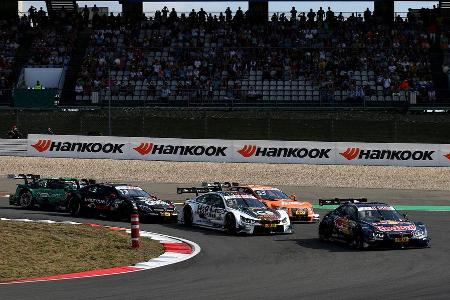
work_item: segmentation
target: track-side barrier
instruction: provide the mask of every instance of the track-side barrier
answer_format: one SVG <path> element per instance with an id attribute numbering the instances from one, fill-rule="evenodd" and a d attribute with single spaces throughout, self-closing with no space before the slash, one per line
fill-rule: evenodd
<path id="1" fill-rule="evenodd" d="M 423 166 L 446 167 L 450 166 L 450 144 L 379 143 L 337 142 L 254 140 L 185 139 L 138 137 L 88 136 L 66 135 L 29 135 L 26 145 L 21 146 L 19 153 L 29 156 L 50 157 L 79 158 L 122 159 L 167 161 L 257 163 L 276 163 L 330 165 L 373 165 L 396 166 Z M 2 151 L 0 141 L 0 154 L 9 152 Z"/>

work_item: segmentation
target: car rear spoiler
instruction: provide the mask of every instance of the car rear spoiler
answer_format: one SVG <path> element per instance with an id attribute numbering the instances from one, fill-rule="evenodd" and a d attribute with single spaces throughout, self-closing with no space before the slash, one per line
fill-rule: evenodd
<path id="1" fill-rule="evenodd" d="M 218 187 L 223 188 L 221 187 L 229 188 L 233 186 L 239 186 L 239 183 L 235 182 L 202 182 L 202 187 Z"/>
<path id="2" fill-rule="evenodd" d="M 27 183 L 28 185 L 28 179 L 30 179 L 34 182 L 36 179 L 40 179 L 41 176 L 40 175 L 30 174 L 8 174 L 7 177 L 9 179 L 23 179 L 26 185 Z"/>
<path id="3" fill-rule="evenodd" d="M 80 179 L 76 181 L 77 187 L 79 190 L 81 187 L 81 183 L 84 183 L 86 185 L 91 185 L 96 183 L 96 180 L 92 179 L 88 179 L 82 178 L 84 179 Z"/>
<path id="4" fill-rule="evenodd" d="M 194 193 L 198 196 L 198 195 L 202 193 L 206 193 L 216 191 L 220 191 L 222 190 L 221 187 L 217 186 L 213 186 L 209 187 L 191 187 L 185 188 L 181 187 L 177 187 L 177 194 Z"/>
<path id="5" fill-rule="evenodd" d="M 342 203 L 352 203 L 367 202 L 367 198 L 336 198 L 332 199 L 319 199 L 319 204 L 320 206 L 327 205 L 338 205 Z"/>

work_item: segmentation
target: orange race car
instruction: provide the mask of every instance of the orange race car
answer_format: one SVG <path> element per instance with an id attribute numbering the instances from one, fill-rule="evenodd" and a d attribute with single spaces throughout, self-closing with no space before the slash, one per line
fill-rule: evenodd
<path id="1" fill-rule="evenodd" d="M 319 222 L 319 214 L 316 214 L 313 210 L 312 203 L 306 202 L 296 201 L 295 196 L 289 196 L 284 193 L 280 189 L 268 186 L 254 185 L 239 185 L 237 186 L 230 186 L 229 190 L 253 195 L 255 197 L 267 205 L 267 207 L 274 209 L 281 209 L 287 211 L 289 216 L 292 221 L 313 222 Z"/>

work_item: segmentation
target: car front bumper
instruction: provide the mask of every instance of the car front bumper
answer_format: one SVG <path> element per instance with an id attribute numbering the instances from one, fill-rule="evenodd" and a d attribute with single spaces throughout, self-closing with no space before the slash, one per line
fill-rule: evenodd
<path id="1" fill-rule="evenodd" d="M 259 225 L 241 224 L 238 229 L 238 233 L 253 234 L 289 234 L 294 232 L 293 230 L 293 226 L 290 224 L 283 225 L 279 224 L 274 227 L 266 227 L 263 225 Z"/>
<path id="2" fill-rule="evenodd" d="M 413 237 L 401 240 L 395 238 L 385 237 L 382 239 L 372 239 L 365 240 L 369 247 L 380 248 L 420 248 L 429 247 L 430 243 L 430 239 L 428 237 L 418 238 Z"/>
<path id="3" fill-rule="evenodd" d="M 289 217 L 291 221 L 302 222 L 311 223 L 315 223 L 319 221 L 319 214 L 300 215 L 293 214 L 295 215 L 289 215 Z"/>

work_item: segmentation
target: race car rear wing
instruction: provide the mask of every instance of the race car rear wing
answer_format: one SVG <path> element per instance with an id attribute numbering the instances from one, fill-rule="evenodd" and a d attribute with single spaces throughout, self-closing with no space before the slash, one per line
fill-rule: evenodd
<path id="1" fill-rule="evenodd" d="M 30 174 L 8 174 L 7 177 L 9 179 L 23 179 L 26 185 L 27 183 L 28 185 L 28 181 L 30 178 L 33 182 L 37 180 L 38 179 L 40 179 L 40 175 Z"/>
<path id="2" fill-rule="evenodd" d="M 233 186 L 239 186 L 239 183 L 235 182 L 202 182 L 202 187 L 218 187 L 223 188 L 221 187 L 229 188 Z"/>
<path id="3" fill-rule="evenodd" d="M 319 204 L 320 206 L 327 205 L 338 205 L 342 203 L 354 203 L 367 202 L 367 198 L 336 198 L 332 199 L 319 199 Z"/>
<path id="4" fill-rule="evenodd" d="M 213 186 L 209 187 L 191 187 L 187 188 L 177 187 L 177 194 L 193 193 L 197 194 L 195 195 L 197 196 L 202 193 L 206 193 L 216 191 L 220 191 L 222 190 L 221 187 L 217 186 Z"/>
<path id="5" fill-rule="evenodd" d="M 82 178 L 84 179 L 76 180 L 77 189 L 81 189 L 80 188 L 88 185 L 95 184 L 96 182 L 96 180 L 92 179 L 86 179 Z"/>

